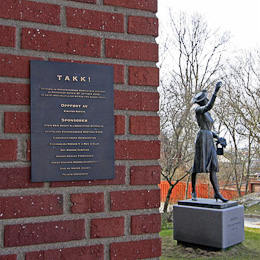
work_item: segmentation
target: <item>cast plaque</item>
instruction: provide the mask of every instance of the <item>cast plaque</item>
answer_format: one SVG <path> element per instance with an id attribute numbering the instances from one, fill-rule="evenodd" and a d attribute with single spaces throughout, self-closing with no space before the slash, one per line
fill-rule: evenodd
<path id="1" fill-rule="evenodd" d="M 40 61 L 32 60 L 30 64 L 31 74 L 31 179 L 33 182 L 56 181 L 113 179 L 115 170 L 114 133 L 114 108 L 113 67 L 106 65 L 98 65 L 58 62 Z"/>

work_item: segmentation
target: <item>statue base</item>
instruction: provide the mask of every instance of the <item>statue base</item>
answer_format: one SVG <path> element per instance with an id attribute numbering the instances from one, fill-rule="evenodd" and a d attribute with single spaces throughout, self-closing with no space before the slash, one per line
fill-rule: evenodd
<path id="1" fill-rule="evenodd" d="M 198 198 L 197 201 L 187 200 L 179 201 L 178 204 L 173 206 L 174 239 L 181 243 L 199 245 L 219 249 L 225 249 L 229 247 L 243 242 L 245 238 L 244 233 L 244 207 L 235 201 L 230 201 L 226 203 L 218 202 L 212 199 L 202 199 Z"/>

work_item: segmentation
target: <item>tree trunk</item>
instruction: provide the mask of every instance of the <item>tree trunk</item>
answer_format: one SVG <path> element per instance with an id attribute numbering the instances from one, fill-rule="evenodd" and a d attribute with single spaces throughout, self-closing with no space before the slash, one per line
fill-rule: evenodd
<path id="1" fill-rule="evenodd" d="M 237 190 L 239 198 L 240 196 L 241 198 L 241 188 L 240 190 L 238 175 L 237 170 L 236 166 L 237 168 L 238 156 L 238 149 L 236 144 L 234 140 L 235 157 L 234 166 L 233 165 L 234 169 L 235 177 Z M 235 140 L 234 136 L 233 139 Z"/>
<path id="2" fill-rule="evenodd" d="M 251 160 L 251 144 L 252 144 L 251 140 L 251 136 L 252 134 L 250 130 L 249 140 L 248 147 L 248 156 L 247 169 L 246 180 L 245 195 L 247 194 L 249 185 L 250 174 Z"/>
<path id="3" fill-rule="evenodd" d="M 168 208 L 169 203 L 171 194 L 172 194 L 172 191 L 175 185 L 173 185 L 171 184 L 168 190 L 164 205 L 163 212 L 166 213 Z"/>
<path id="4" fill-rule="evenodd" d="M 189 175 L 187 179 L 185 191 L 185 199 L 187 199 L 188 195 L 188 191 L 189 183 L 191 175 Z"/>

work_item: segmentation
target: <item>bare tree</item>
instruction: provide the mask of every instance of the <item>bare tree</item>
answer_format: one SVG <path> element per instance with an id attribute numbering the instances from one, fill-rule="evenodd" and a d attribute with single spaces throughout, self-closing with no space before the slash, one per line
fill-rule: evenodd
<path id="1" fill-rule="evenodd" d="M 223 66 L 223 60 L 222 56 L 225 51 L 226 45 L 229 39 L 229 35 L 225 33 L 219 37 L 218 31 L 213 31 L 209 30 L 207 23 L 202 17 L 196 14 L 191 16 L 182 13 L 178 15 L 169 12 L 169 20 L 165 20 L 165 24 L 161 24 L 159 41 L 160 51 L 160 59 L 159 63 L 160 71 L 160 85 L 159 90 L 161 99 L 160 100 L 161 133 L 162 137 L 162 154 L 160 162 L 162 167 L 162 177 L 167 180 L 170 185 L 164 207 L 164 211 L 167 211 L 170 196 L 175 185 L 187 175 L 191 166 L 191 162 L 193 158 L 193 148 L 195 136 L 197 130 L 191 101 L 194 94 L 202 89 L 210 88 L 213 84 L 219 72 Z M 184 170 L 185 174 L 177 174 L 179 169 Z"/>
<path id="2" fill-rule="evenodd" d="M 260 85 L 260 50 L 253 52 L 245 52 L 238 56 L 233 64 L 231 64 L 231 75 L 232 81 L 236 87 L 240 89 L 239 94 L 233 97 L 236 103 L 233 107 L 236 112 L 242 117 L 244 127 L 248 130 L 256 141 L 260 143 Z"/>
<path id="3" fill-rule="evenodd" d="M 225 156 L 229 161 L 229 165 L 228 169 L 229 173 L 226 179 L 226 186 L 231 182 L 235 181 L 237 191 L 239 196 L 241 196 L 241 189 L 243 181 L 243 175 L 244 169 L 243 171 L 244 164 L 242 161 L 242 157 L 240 152 L 239 145 L 244 139 L 242 136 L 238 135 L 239 128 L 241 130 L 242 126 L 240 124 L 240 119 L 239 114 L 235 113 L 235 112 L 229 102 L 227 102 L 227 98 L 223 98 L 224 95 L 222 95 L 222 105 L 216 107 L 216 112 L 222 121 L 222 125 L 224 126 L 228 133 L 230 138 L 229 145 L 229 150 L 225 151 Z"/>
<path id="4" fill-rule="evenodd" d="M 217 113 L 222 123 L 228 131 L 230 138 L 230 146 L 231 148 L 228 154 L 231 165 L 231 171 L 229 176 L 234 178 L 239 197 L 242 195 L 241 189 L 243 184 L 245 183 L 245 192 L 248 191 L 249 178 L 251 173 L 252 160 L 259 149 L 260 139 L 260 116 L 259 112 L 260 106 L 260 72 L 260 59 L 259 52 L 254 53 L 250 52 L 242 52 L 230 62 L 230 66 L 225 77 L 226 84 L 221 99 L 225 102 L 220 106 L 218 106 Z"/>

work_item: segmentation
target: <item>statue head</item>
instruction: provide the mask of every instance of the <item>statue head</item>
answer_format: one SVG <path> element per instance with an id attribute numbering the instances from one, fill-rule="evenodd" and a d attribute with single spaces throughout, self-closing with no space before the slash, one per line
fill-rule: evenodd
<path id="1" fill-rule="evenodd" d="M 203 90 L 195 95 L 192 100 L 193 103 L 196 103 L 200 105 L 205 105 L 209 100 L 207 98 L 207 90 L 203 89 L 205 90 Z"/>

